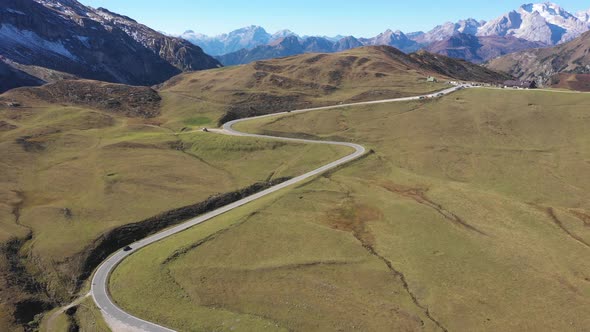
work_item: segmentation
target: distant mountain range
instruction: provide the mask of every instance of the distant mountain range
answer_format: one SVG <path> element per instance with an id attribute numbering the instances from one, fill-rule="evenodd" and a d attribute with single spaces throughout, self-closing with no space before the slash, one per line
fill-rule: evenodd
<path id="1" fill-rule="evenodd" d="M 382 45 L 393 46 L 407 53 L 422 49 L 478 63 L 485 62 L 499 56 L 532 48 L 553 46 L 572 40 L 590 29 L 590 10 L 573 14 L 553 3 L 541 3 L 537 4 L 526 4 L 495 19 L 488 22 L 471 19 L 462 20 L 456 23 L 448 22 L 426 32 L 414 32 L 406 34 L 400 31 L 388 30 L 372 38 L 338 37 L 302 37 L 289 30 L 283 30 L 271 35 L 260 26 L 252 26 L 214 37 L 206 36 L 189 31 L 180 36 L 201 47 L 209 54 L 217 56 L 224 65 L 244 64 L 252 61 L 309 52 L 335 52 L 361 46 L 374 45 Z"/>
<path id="2" fill-rule="evenodd" d="M 244 49 L 251 49 L 257 46 L 269 44 L 275 40 L 296 35 L 288 30 L 282 30 L 271 35 L 263 28 L 259 26 L 248 26 L 228 33 L 213 37 L 209 37 L 205 35 L 196 33 L 191 30 L 184 32 L 181 37 L 202 48 L 208 54 L 215 56 L 231 53 Z"/>
<path id="3" fill-rule="evenodd" d="M 128 17 L 111 12 L 103 8 L 96 9 L 85 6 L 74 0 L 3 0 L 0 9 L 0 71 L 13 79 L 9 86 L 39 84 L 66 77 L 76 77 L 136 85 L 150 85 L 162 82 L 184 71 L 212 68 L 220 66 L 219 62 L 203 52 L 201 48 L 180 38 L 170 37 L 149 28 Z"/>

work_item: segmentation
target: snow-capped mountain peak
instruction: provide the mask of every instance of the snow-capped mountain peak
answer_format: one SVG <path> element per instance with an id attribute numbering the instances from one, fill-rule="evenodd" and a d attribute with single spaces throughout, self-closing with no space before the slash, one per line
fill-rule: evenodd
<path id="1" fill-rule="evenodd" d="M 590 23 L 590 9 L 586 10 L 588 11 L 582 11 L 577 13 L 576 16 L 578 19 L 584 22 Z"/>
<path id="2" fill-rule="evenodd" d="M 227 33 L 212 37 L 189 30 L 182 34 L 180 37 L 191 42 L 192 43 L 199 46 L 207 53 L 213 55 L 218 55 L 230 53 L 242 49 L 251 49 L 257 46 L 266 44 L 270 42 L 272 37 L 264 28 L 254 25 L 250 25 Z"/>
<path id="3" fill-rule="evenodd" d="M 286 29 L 284 29 L 276 32 L 271 36 L 271 40 L 275 40 L 283 38 L 290 36 L 298 36 L 298 35 L 290 30 Z"/>
<path id="4" fill-rule="evenodd" d="M 421 43 L 425 43 L 427 44 L 435 42 L 444 40 L 457 34 L 462 33 L 470 35 L 475 35 L 480 27 L 486 22 L 484 21 L 478 21 L 472 18 L 470 18 L 465 20 L 461 20 L 455 23 L 451 22 L 447 22 L 441 25 L 437 26 L 428 32 L 423 34 L 419 34 L 413 39 Z"/>
<path id="5" fill-rule="evenodd" d="M 565 42 L 574 39 L 589 29 L 590 25 L 587 19 L 581 19 L 579 15 L 574 15 L 564 9 L 558 5 L 550 2 L 543 3 L 534 3 L 522 5 L 518 10 L 507 13 L 487 23 L 478 29 L 477 36 L 512 36 L 526 40 L 542 42 L 549 45 L 553 45 Z"/>

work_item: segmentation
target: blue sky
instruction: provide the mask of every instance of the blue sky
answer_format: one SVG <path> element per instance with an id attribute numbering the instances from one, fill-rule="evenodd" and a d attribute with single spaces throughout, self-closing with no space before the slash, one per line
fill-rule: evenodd
<path id="1" fill-rule="evenodd" d="M 370 0 L 354 1 L 332 0 L 266 1 L 258 0 L 209 0 L 205 1 L 183 0 L 148 1 L 142 0 L 80 0 L 85 4 L 94 7 L 104 7 L 112 11 L 129 16 L 157 30 L 178 34 L 188 29 L 209 35 L 215 35 L 250 25 L 260 25 L 272 33 L 280 29 L 289 29 L 301 35 L 353 35 L 357 37 L 371 37 L 389 28 L 409 32 L 422 30 L 426 31 L 441 23 L 470 17 L 487 20 L 517 8 L 526 1 L 520 0 L 475 0 L 456 0 L 452 1 L 430 0 L 426 1 L 414 0 Z M 572 13 L 590 8 L 590 2 L 583 0 L 562 0 L 555 2 Z"/>

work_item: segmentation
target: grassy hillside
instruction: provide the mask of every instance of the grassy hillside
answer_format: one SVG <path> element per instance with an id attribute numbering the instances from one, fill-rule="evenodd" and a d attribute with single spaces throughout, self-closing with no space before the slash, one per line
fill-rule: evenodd
<path id="1" fill-rule="evenodd" d="M 386 104 L 294 115 L 243 124 L 243 130 L 292 136 L 313 135 L 321 139 L 338 138 L 362 143 L 376 152 L 344 168 L 252 204 L 135 253 L 114 272 L 111 292 L 118 303 L 133 313 L 181 330 L 361 330 L 536 331 L 583 330 L 590 325 L 590 262 L 585 259 L 590 253 L 590 138 L 588 134 L 590 95 L 480 89 L 466 90 L 435 101 Z"/>
<path id="2" fill-rule="evenodd" d="M 211 114 L 212 119 L 221 121 L 290 109 L 409 96 L 427 93 L 444 88 L 443 84 L 426 82 L 427 76 L 437 76 L 443 81 L 452 79 L 486 81 L 505 80 L 505 76 L 479 66 L 441 56 L 420 52 L 409 56 L 391 47 L 381 46 L 359 48 L 335 54 L 308 54 L 257 62 L 246 65 L 179 75 L 161 86 L 162 95 L 172 99 L 181 97 L 188 98 L 208 109 L 222 113 L 222 115 Z"/>
<path id="3" fill-rule="evenodd" d="M 34 315 L 71 298 L 79 287 L 77 281 L 83 273 L 90 251 L 105 233 L 119 226 L 139 221 L 165 211 L 203 201 L 213 195 L 237 190 L 258 182 L 299 174 L 347 153 L 348 149 L 323 146 L 312 146 L 208 134 L 198 131 L 202 114 L 197 106 L 184 102 L 182 112 L 170 105 L 168 99 L 160 100 L 159 94 L 151 89 L 85 81 L 81 82 L 64 82 L 41 88 L 13 90 L 0 96 L 0 217 L 0 311 L 0 331 L 16 330 L 35 319 Z M 173 126 L 168 127 L 168 123 L 182 124 L 182 132 Z"/>

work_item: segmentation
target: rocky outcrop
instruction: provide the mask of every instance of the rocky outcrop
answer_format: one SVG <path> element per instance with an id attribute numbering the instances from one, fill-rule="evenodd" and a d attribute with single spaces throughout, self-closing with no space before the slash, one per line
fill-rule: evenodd
<path id="1" fill-rule="evenodd" d="M 41 100 L 55 104 L 68 104 L 97 109 L 119 114 L 130 117 L 136 117 L 151 118 L 159 115 L 161 98 L 157 92 L 149 87 L 131 86 L 93 81 L 81 80 L 72 81 L 70 80 L 65 80 L 42 86 L 38 88 L 21 88 L 36 99 Z"/>
<path id="2" fill-rule="evenodd" d="M 513 37 L 499 37 L 495 36 L 481 37 L 463 33 L 459 33 L 450 37 L 432 44 L 425 48 L 427 51 L 469 61 L 475 63 L 482 63 L 501 56 L 527 49 L 538 48 L 545 46 L 543 43 L 530 41 Z"/>
<path id="3" fill-rule="evenodd" d="M 39 78 L 28 74 L 18 69 L 13 67 L 9 64 L 5 62 L 0 59 L 0 93 L 17 87 L 24 86 L 38 86 L 44 84 L 45 82 Z"/>
<path id="4" fill-rule="evenodd" d="M 454 59 L 438 54 L 434 54 L 424 51 L 419 51 L 408 56 L 422 68 L 433 72 L 460 80 L 471 81 L 495 83 L 511 79 L 512 76 L 499 72 L 465 61 Z"/>
<path id="5" fill-rule="evenodd" d="M 555 79 L 559 79 L 559 74 L 590 74 L 590 55 L 588 51 L 590 48 L 590 32 L 587 32 L 578 38 L 569 42 L 555 47 L 529 50 L 511 54 L 490 61 L 487 67 L 494 70 L 505 72 L 522 80 L 535 80 L 539 86 L 547 86 L 558 82 L 551 82 Z"/>

